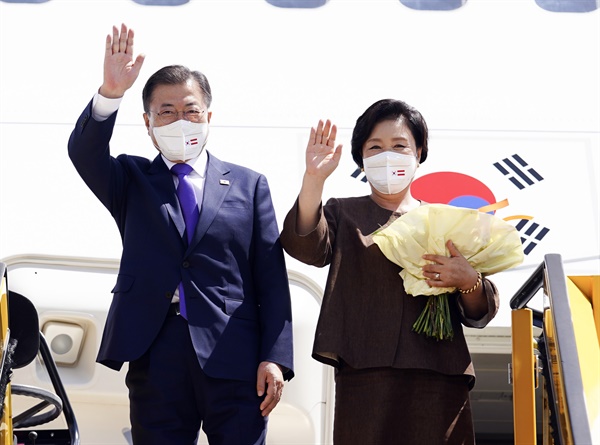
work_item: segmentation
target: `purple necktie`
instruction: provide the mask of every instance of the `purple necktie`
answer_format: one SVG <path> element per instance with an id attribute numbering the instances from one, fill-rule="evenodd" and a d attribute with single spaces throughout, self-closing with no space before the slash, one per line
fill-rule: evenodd
<path id="1" fill-rule="evenodd" d="M 170 170 L 177 175 L 179 182 L 177 188 L 177 195 L 181 206 L 186 228 L 187 240 L 189 244 L 192 240 L 199 217 L 199 211 L 195 192 L 193 186 L 187 176 L 193 169 L 190 165 L 183 163 L 177 163 Z M 180 305 L 180 312 L 183 317 L 187 319 L 187 311 L 185 298 L 184 294 L 183 283 L 180 283 L 179 287 Z"/>

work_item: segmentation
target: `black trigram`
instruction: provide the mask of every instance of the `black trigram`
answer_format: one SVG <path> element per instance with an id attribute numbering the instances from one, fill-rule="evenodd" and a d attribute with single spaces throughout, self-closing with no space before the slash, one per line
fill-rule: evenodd
<path id="1" fill-rule="evenodd" d="M 544 179 L 537 171 L 530 167 L 528 168 L 528 164 L 519 155 L 515 154 L 510 159 L 506 158 L 499 162 L 494 163 L 494 166 L 516 186 L 521 190 L 528 186 L 534 185 L 534 181 L 541 181 Z"/>
<path id="2" fill-rule="evenodd" d="M 516 226 L 517 231 L 521 234 L 521 240 L 524 250 L 524 254 L 528 255 L 546 235 L 550 229 L 541 226 L 531 220 L 525 219 L 521 219 Z"/>
<path id="3" fill-rule="evenodd" d="M 367 178 L 366 177 L 360 168 L 358 168 L 350 175 L 354 178 L 359 178 L 359 176 L 363 176 L 360 179 L 361 181 L 365 183 L 367 182 Z"/>

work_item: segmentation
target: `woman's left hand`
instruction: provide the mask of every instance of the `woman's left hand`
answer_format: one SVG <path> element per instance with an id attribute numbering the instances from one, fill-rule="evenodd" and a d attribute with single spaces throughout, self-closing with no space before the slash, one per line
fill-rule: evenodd
<path id="1" fill-rule="evenodd" d="M 433 263 L 423 266 L 422 270 L 427 282 L 430 287 L 453 287 L 464 290 L 472 288 L 478 282 L 478 273 L 468 262 L 455 246 L 451 240 L 447 240 L 446 246 L 451 256 L 424 254 L 422 258 Z"/>

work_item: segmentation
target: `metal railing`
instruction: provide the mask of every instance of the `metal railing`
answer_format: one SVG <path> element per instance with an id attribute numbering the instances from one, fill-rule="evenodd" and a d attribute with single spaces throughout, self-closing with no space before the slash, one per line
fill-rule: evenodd
<path id="1" fill-rule="evenodd" d="M 543 439 L 545 444 L 565 445 L 576 444 L 598 444 L 600 439 L 595 438 L 593 429 L 598 427 L 598 392 L 600 388 L 600 350 L 594 312 L 599 310 L 598 305 L 594 308 L 593 302 L 598 300 L 599 276 L 579 277 L 567 277 L 564 272 L 561 256 L 557 254 L 549 254 L 511 300 L 510 304 L 513 311 L 513 357 L 512 368 L 515 444 L 536 444 L 534 391 L 539 369 L 534 345 L 537 341 L 544 381 L 544 398 L 548 401 L 545 405 Z M 527 303 L 542 289 L 546 298 L 543 313 L 526 307 Z M 532 336 L 532 326 L 542 327 L 542 333 L 536 340 Z M 586 280 L 592 282 L 589 286 L 585 284 Z"/>

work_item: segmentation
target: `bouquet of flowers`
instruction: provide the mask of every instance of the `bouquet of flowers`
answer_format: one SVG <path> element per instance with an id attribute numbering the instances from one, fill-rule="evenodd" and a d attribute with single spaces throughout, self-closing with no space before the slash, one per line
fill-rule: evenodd
<path id="1" fill-rule="evenodd" d="M 513 267 L 521 263 L 524 258 L 521 240 L 515 227 L 495 216 L 472 209 L 463 208 L 442 204 L 431 204 L 421 206 L 406 213 L 391 223 L 376 231 L 372 236 L 374 241 L 388 259 L 404 269 L 400 272 L 406 293 L 413 296 L 424 295 L 429 296 L 428 302 L 422 314 L 412 327 L 414 331 L 439 339 L 451 339 L 453 335 L 447 298 L 449 294 L 455 292 L 456 288 L 429 287 L 422 273 L 422 268 L 427 262 L 421 256 L 425 254 L 449 255 L 446 249 L 446 242 L 450 239 L 473 268 L 483 275 L 490 275 Z"/>

